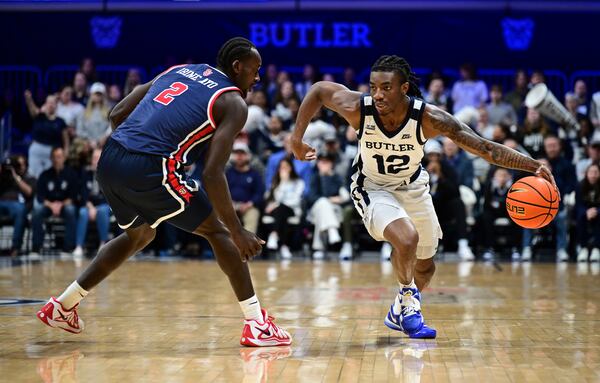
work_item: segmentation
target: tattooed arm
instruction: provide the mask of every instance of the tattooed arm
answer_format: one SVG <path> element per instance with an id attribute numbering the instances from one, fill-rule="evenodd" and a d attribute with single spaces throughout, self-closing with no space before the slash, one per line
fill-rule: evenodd
<path id="1" fill-rule="evenodd" d="M 463 149 L 478 156 L 495 165 L 506 168 L 515 169 L 528 172 L 533 173 L 549 181 L 556 189 L 556 184 L 550 170 L 539 161 L 533 159 L 503 145 L 488 140 L 478 135 L 468 126 L 460 122 L 454 117 L 448 113 L 432 105 L 427 105 L 423 115 L 422 124 L 423 132 L 426 138 L 431 138 L 440 135 L 446 136 Z"/>

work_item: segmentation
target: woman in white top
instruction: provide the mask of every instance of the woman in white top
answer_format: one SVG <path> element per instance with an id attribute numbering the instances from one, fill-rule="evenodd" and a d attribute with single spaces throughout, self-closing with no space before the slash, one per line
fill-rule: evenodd
<path id="1" fill-rule="evenodd" d="M 77 124 L 76 135 L 89 141 L 93 148 L 102 147 L 111 132 L 110 126 L 108 118 L 109 111 L 106 95 L 106 87 L 101 83 L 94 83 L 90 89 L 91 95 L 84 112 Z"/>
<path id="2" fill-rule="evenodd" d="M 298 176 L 289 157 L 284 157 L 279 164 L 278 170 L 273 179 L 273 182 L 267 196 L 267 205 L 265 209 L 265 214 L 273 217 L 275 222 L 273 230 L 269 235 L 266 247 L 275 251 L 281 244 L 280 251 L 282 258 L 291 258 L 291 253 L 289 247 L 291 237 L 288 220 L 291 217 L 299 217 L 302 213 L 301 203 L 305 185 L 304 181 Z"/>

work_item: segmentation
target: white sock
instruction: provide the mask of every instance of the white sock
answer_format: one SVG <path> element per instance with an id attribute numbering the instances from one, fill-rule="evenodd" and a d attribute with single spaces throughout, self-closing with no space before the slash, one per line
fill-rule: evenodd
<path id="1" fill-rule="evenodd" d="M 408 287 L 412 288 L 416 288 L 416 284 L 414 282 L 414 277 L 410 284 L 406 285 L 405 285 L 398 281 L 400 289 L 396 297 L 394 302 L 393 309 L 395 315 L 399 315 L 401 311 L 402 297 L 401 292 L 403 288 Z"/>
<path id="2" fill-rule="evenodd" d="M 87 291 L 80 286 L 76 280 L 56 299 L 61 303 L 65 309 L 69 310 L 72 308 L 88 295 L 88 291 Z"/>
<path id="3" fill-rule="evenodd" d="M 239 303 L 244 315 L 245 319 L 250 320 L 255 320 L 259 322 L 259 323 L 263 323 L 264 319 L 261 311 L 261 307 L 258 299 L 255 294 L 253 296 L 243 301 L 240 301 Z"/>
<path id="4" fill-rule="evenodd" d="M 459 239 L 458 242 L 458 247 L 461 248 L 468 247 L 468 240 L 466 239 Z"/>

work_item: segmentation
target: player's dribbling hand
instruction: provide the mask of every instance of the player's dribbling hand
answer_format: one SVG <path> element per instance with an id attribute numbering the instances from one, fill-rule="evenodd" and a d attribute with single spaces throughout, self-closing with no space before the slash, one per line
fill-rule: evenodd
<path id="1" fill-rule="evenodd" d="M 246 262 L 254 257 L 260 253 L 265 242 L 253 233 L 244 229 L 237 233 L 232 233 L 232 239 L 239 250 L 242 261 Z"/>
<path id="2" fill-rule="evenodd" d="M 535 175 L 543 178 L 552 184 L 556 191 L 560 202 L 561 197 L 560 193 L 554 178 L 550 170 L 545 164 L 541 163 L 538 169 L 536 170 Z"/>
<path id="3" fill-rule="evenodd" d="M 300 140 L 296 140 L 292 139 L 291 144 L 291 148 L 294 155 L 296 159 L 304 161 L 311 161 L 316 159 L 316 149 L 307 144 Z"/>

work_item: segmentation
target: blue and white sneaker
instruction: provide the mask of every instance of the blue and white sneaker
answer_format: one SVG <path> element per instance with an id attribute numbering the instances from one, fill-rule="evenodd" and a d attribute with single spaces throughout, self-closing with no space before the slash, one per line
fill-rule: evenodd
<path id="1" fill-rule="evenodd" d="M 403 288 L 401 291 L 402 300 L 401 305 L 401 314 L 395 314 L 392 305 L 384 321 L 385 325 L 392 329 L 403 332 L 411 338 L 436 338 L 436 330 L 428 327 L 424 322 L 421 312 L 420 302 L 421 298 L 420 293 L 417 288 Z"/>

